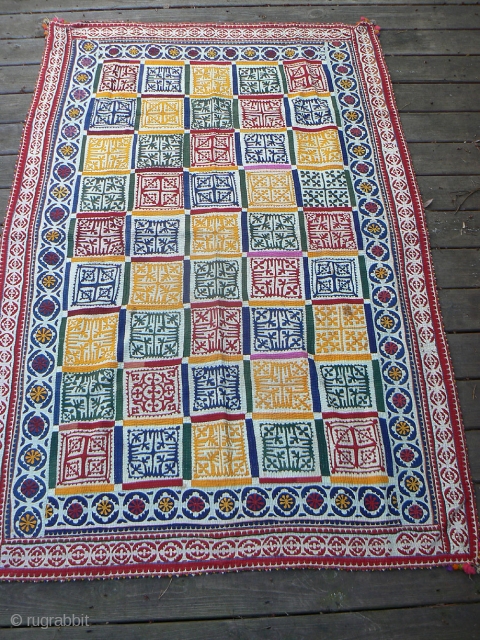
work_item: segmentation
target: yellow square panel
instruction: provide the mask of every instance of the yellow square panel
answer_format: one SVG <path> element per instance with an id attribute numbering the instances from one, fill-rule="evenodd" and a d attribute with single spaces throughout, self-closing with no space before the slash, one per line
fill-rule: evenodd
<path id="1" fill-rule="evenodd" d="M 230 65 L 199 65 L 191 64 L 192 89 L 191 94 L 196 97 L 209 97 L 213 96 L 232 97 L 233 93 L 232 91 L 231 70 Z"/>
<path id="2" fill-rule="evenodd" d="M 142 98 L 140 125 L 140 130 L 146 131 L 153 130 L 183 130 L 183 99 L 179 98 Z"/>
<path id="3" fill-rule="evenodd" d="M 133 137 L 129 135 L 119 136 L 98 136 L 88 136 L 83 170 L 86 172 L 102 172 L 106 171 L 110 172 L 126 170 L 130 169 L 131 152 Z"/>

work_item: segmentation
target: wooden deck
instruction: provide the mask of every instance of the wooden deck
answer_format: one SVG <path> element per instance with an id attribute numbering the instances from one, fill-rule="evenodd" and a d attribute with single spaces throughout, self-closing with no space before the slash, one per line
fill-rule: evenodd
<path id="1" fill-rule="evenodd" d="M 42 18 L 57 15 L 66 20 L 111 20 L 165 22 L 234 21 L 257 22 L 273 21 L 356 22 L 365 15 L 382 26 L 381 38 L 424 202 L 430 201 L 427 217 L 443 315 L 458 384 L 473 474 L 480 503 L 480 115 L 480 6 L 474 2 L 419 0 L 311 0 L 274 0 L 258 7 L 258 0 L 179 0 L 155 1 L 129 0 L 0 0 L 0 209 L 3 221 L 24 119 L 29 107 L 43 49 Z M 207 575 L 195 577 L 36 584 L 0 584 L 0 638 L 144 638 L 194 640 L 247 639 L 297 640 L 426 639 L 447 640 L 480 638 L 480 577 L 437 569 L 364 572 L 298 570 Z M 10 628 L 10 619 L 13 613 L 28 616 L 88 615 L 91 627 L 55 629 Z"/>

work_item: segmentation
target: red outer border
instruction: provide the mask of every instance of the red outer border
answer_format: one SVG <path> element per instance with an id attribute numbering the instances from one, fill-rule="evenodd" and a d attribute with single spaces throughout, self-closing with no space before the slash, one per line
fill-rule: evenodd
<path id="1" fill-rule="evenodd" d="M 432 256 L 429 243 L 429 236 L 424 209 L 412 162 L 394 96 L 392 84 L 377 32 L 372 24 L 367 24 L 384 88 L 384 92 L 391 120 L 407 177 L 409 188 L 412 196 L 426 283 L 426 294 L 428 298 L 434 330 L 436 348 L 441 361 L 445 387 L 447 394 L 458 465 L 464 488 L 468 512 L 473 515 L 468 521 L 470 540 L 478 542 L 478 515 L 472 478 L 468 461 L 465 432 L 454 374 L 453 366 L 449 350 L 440 307 Z M 436 464 L 435 453 L 431 450 L 431 464 Z M 480 550 L 477 547 L 477 558 Z"/>
<path id="2" fill-rule="evenodd" d="M 315 568 L 372 569 L 429 567 L 457 562 L 476 562 L 478 550 L 476 511 L 472 484 L 467 463 L 465 441 L 452 367 L 441 319 L 424 213 L 409 154 L 392 91 L 392 85 L 374 26 L 363 22 L 362 28 L 367 27 L 383 85 L 384 93 L 412 197 L 427 288 L 427 294 L 435 335 L 435 341 L 443 372 L 449 407 L 452 417 L 452 426 L 459 470 L 466 500 L 470 553 L 419 555 L 367 557 L 341 556 L 281 556 L 244 559 L 240 558 L 205 561 L 120 564 L 106 566 L 30 568 L 26 569 L 0 568 L 0 577 L 6 580 L 62 580 L 76 578 L 125 577 L 205 573 L 250 569 L 299 568 Z M 55 19 L 50 24 L 39 77 L 25 126 L 0 250 L 0 298 L 5 290 L 5 273 L 9 249 L 9 236 L 27 159 L 35 112 L 42 94 L 45 77 L 57 29 L 65 29 L 67 33 L 66 52 L 73 38 L 81 37 L 74 30 L 110 27 L 125 27 L 126 23 L 108 23 L 80 22 L 67 25 Z M 173 29 L 210 27 L 217 30 L 240 29 L 249 31 L 275 29 L 285 31 L 285 39 L 278 37 L 282 42 L 289 42 L 288 29 L 340 29 L 348 31 L 355 47 L 355 26 L 340 24 L 222 24 L 208 23 L 142 24 L 128 23 L 130 29 L 146 27 Z M 331 533 L 354 533 L 347 527 L 324 527 L 320 530 L 314 527 L 296 527 L 289 529 L 280 526 L 264 529 L 249 529 L 226 531 L 210 531 L 209 538 L 218 540 L 227 539 L 233 535 L 240 538 L 254 535 L 309 533 L 321 535 Z M 51 125 L 57 109 L 66 71 L 65 57 L 47 121 L 43 149 L 49 149 L 51 142 Z M 3 541 L 5 547 L 21 547 L 25 552 L 38 546 L 68 546 L 71 541 L 42 539 L 14 542 Z M 36 218 L 36 208 L 43 185 L 47 158 L 43 156 L 28 229 L 30 233 Z M 21 350 L 18 342 L 15 348 L 15 363 L 12 390 L 13 398 L 18 380 Z M 143 534 L 130 535 L 126 532 L 116 534 L 116 540 L 127 544 L 146 538 Z M 437 531 L 438 527 L 410 526 L 406 532 Z M 97 535 L 78 537 L 79 545 L 84 539 L 101 543 L 102 537 Z M 436 461 L 432 446 L 433 432 L 429 431 L 431 465 L 435 466 Z M 29 272 L 24 263 L 23 301 L 28 290 L 25 276 Z M 444 540 L 448 541 L 445 515 L 442 519 Z M 21 308 L 19 326 L 23 328 L 25 303 Z M 192 539 L 194 533 L 179 533 L 178 538 Z M 367 531 L 372 534 L 383 532 L 385 527 Z M 25 256 L 30 257 L 32 247 L 27 244 Z M 388 531 L 393 535 L 403 527 L 395 527 Z M 305 42 L 315 42 L 317 38 L 304 37 Z M 206 42 L 222 40 L 211 36 Z M 365 529 L 354 532 L 361 536 Z M 400 277 L 405 279 L 404 266 Z M 173 41 L 180 41 L 181 37 L 175 36 Z M 7 468 L 5 454 L 4 473 Z M 168 539 L 160 535 L 157 540 Z M 383 167 L 384 176 L 389 176 Z M 359 65 L 362 74 L 363 66 Z"/>
<path id="3" fill-rule="evenodd" d="M 28 156 L 34 118 L 43 90 L 44 83 L 55 36 L 54 29 L 50 28 L 48 34 L 39 74 L 32 101 L 24 127 L 21 139 L 19 157 L 16 164 L 14 181 L 9 200 L 4 231 L 1 241 L 0 266 L 0 300 L 3 299 L 6 281 L 5 276 L 9 252 L 9 240 Z M 30 241 L 36 218 L 38 202 L 43 187 L 47 158 L 44 154 L 39 169 L 39 175 L 31 206 L 32 213 L 28 222 L 27 235 L 27 243 L 24 255 L 18 257 L 24 261 L 21 290 L 19 319 L 16 330 L 16 343 L 14 353 L 13 374 L 11 384 L 11 396 L 7 419 L 7 425 L 15 423 L 14 415 L 15 401 L 20 383 L 21 361 L 23 347 L 22 334 L 25 328 L 25 322 L 26 302 L 30 283 L 28 278 L 32 248 Z M 58 80 L 56 87 L 55 96 L 52 102 L 46 124 L 42 147 L 49 149 L 52 131 L 52 123 L 58 103 L 66 69 L 65 64 L 62 68 L 62 75 Z M 5 478 L 8 471 L 10 449 L 9 445 L 13 434 L 7 427 L 5 432 L 4 453 L 0 477 Z M 1 496 L 0 505 L 0 518 L 2 517 L 6 500 L 7 482 L 0 483 Z M 67 31 L 67 45 L 71 39 Z M 2 528 L 2 544 L 4 532 Z"/>

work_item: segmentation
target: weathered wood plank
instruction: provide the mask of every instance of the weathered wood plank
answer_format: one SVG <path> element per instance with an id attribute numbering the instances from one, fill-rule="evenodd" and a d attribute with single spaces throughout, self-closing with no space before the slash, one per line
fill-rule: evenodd
<path id="1" fill-rule="evenodd" d="M 426 87 L 422 84 L 394 84 L 394 93 L 399 111 L 404 112 L 445 112 L 474 111 L 478 110 L 478 106 L 480 90 L 477 84 L 432 84 Z"/>
<path id="2" fill-rule="evenodd" d="M 13 180 L 14 170 L 17 158 L 17 155 L 10 155 L 8 156 L 0 156 L 0 189 L 7 189 L 11 187 Z"/>
<path id="3" fill-rule="evenodd" d="M 23 124 L 21 123 L 0 125 L 0 155 L 15 155 L 18 153 L 21 135 L 23 130 Z"/>
<path id="4" fill-rule="evenodd" d="M 480 429 L 480 380 L 469 380 L 467 381 L 458 381 L 457 385 L 459 398 L 463 417 L 464 425 L 466 429 Z"/>
<path id="5" fill-rule="evenodd" d="M 480 332 L 480 289 L 441 289 L 439 295 L 444 325 L 447 332 L 469 332 L 476 331 Z"/>
<path id="6" fill-rule="evenodd" d="M 479 56 L 391 56 L 387 55 L 386 59 L 390 74 L 394 83 L 405 83 L 409 84 L 424 83 L 475 83 L 480 82 L 480 71 Z M 38 75 L 39 65 L 32 65 L 0 66 L 0 94 L 24 92 L 29 93 L 33 91 Z M 424 93 L 428 98 L 428 88 Z M 420 93 L 425 90 L 420 87 Z"/>
<path id="7" fill-rule="evenodd" d="M 426 55 L 439 54 L 457 55 L 470 54 L 480 54 L 480 39 L 475 30 L 466 31 L 434 30 L 430 31 L 424 30 L 415 30 L 413 33 L 409 30 L 402 30 L 397 31 L 393 30 L 384 32 L 381 36 L 382 49 L 390 54 L 400 54 L 404 55 L 409 54 L 417 55 L 422 54 Z"/>
<path id="8" fill-rule="evenodd" d="M 459 142 L 476 140 L 480 135 L 480 113 L 460 113 L 456 114 L 446 113 L 402 113 L 401 120 L 405 133 L 408 142 Z"/>
<path id="9" fill-rule="evenodd" d="M 400 23 L 402 29 L 469 29 L 480 25 L 480 13 L 477 5 L 464 6 L 460 11 L 455 5 L 417 6 L 413 12 L 410 6 L 384 6 L 363 4 L 352 6 L 317 6 L 313 3 L 294 2 L 287 4 L 275 2 L 267 6 L 246 6 L 248 2 L 242 2 L 242 6 L 234 7 L 234 3 L 228 3 L 224 1 L 222 6 L 215 7 L 215 20 L 221 22 L 227 21 L 248 22 L 302 21 L 307 22 L 356 22 L 359 15 L 366 15 L 380 25 L 383 31 L 390 29 L 398 29 Z M 104 10 L 99 13 L 88 10 L 66 11 L 62 9 L 62 19 L 68 22 L 91 20 L 135 22 L 177 22 L 185 20 L 185 9 L 171 8 L 165 6 L 152 9 L 130 9 Z M 7 16 L 0 22 L 0 38 L 21 38 L 44 37 L 41 21 L 45 18 L 51 19 L 57 14 L 48 12 L 40 15 L 36 13 L 25 13 L 14 16 Z M 196 10 L 192 13 L 194 21 L 211 20 L 211 8 L 203 8 L 195 2 Z"/>
<path id="10" fill-rule="evenodd" d="M 468 453 L 470 468 L 473 481 L 480 484 L 480 430 L 470 430 L 466 432 L 466 438 Z"/>
<path id="11" fill-rule="evenodd" d="M 457 289 L 461 289 L 476 288 L 480 286 L 480 251 L 477 249 L 433 249 L 432 253 L 437 283 L 438 288 Z"/>
<path id="12" fill-rule="evenodd" d="M 442 30 L 395 31 L 385 31 L 381 38 L 382 48 L 384 53 L 400 55 L 473 55 L 480 54 L 480 39 L 476 30 L 458 30 L 454 31 Z M 0 65 L 36 64 L 40 62 L 45 42 L 40 38 L 26 38 L 24 39 L 6 39 L 0 41 Z M 184 12 L 182 21 L 192 21 L 197 14 L 194 10 Z M 209 18 L 205 15 L 204 20 Z M 281 19 L 279 14 L 277 19 Z M 211 11 L 209 13 L 211 20 Z"/>
<path id="13" fill-rule="evenodd" d="M 480 67 L 477 56 L 425 56 L 415 55 L 409 56 L 387 55 L 386 59 L 390 74 L 394 82 L 411 83 L 475 82 L 480 81 Z"/>
<path id="14" fill-rule="evenodd" d="M 456 605 L 348 613 L 315 614 L 290 617 L 283 615 L 275 617 L 234 619 L 142 624 L 105 625 L 58 629 L 53 628 L 40 632 L 36 628 L 3 629 L 2 636 L 8 640 L 30 639 L 40 636 L 52 639 L 63 631 L 66 637 L 73 640 L 85 637 L 87 632 L 91 638 L 105 639 L 121 636 L 125 640 L 151 639 L 159 640 L 177 637 L 183 640 L 223 640 L 228 637 L 240 640 L 317 640 L 321 638 L 340 638 L 344 640 L 369 640 L 373 637 L 397 640 L 422 640 L 433 637 L 437 640 L 477 640 L 480 629 L 480 605 L 475 604 Z"/>
<path id="15" fill-rule="evenodd" d="M 418 143 L 410 142 L 409 147 L 415 170 L 417 175 L 477 175 L 480 171 L 480 148 L 477 148 L 474 143 Z M 452 114 L 452 118 L 456 118 L 458 114 Z M 401 117 L 405 118 L 406 113 Z"/>
<path id="16" fill-rule="evenodd" d="M 97 12 L 109 10 L 127 10 L 152 9 L 152 4 L 145 0 L 129 0 L 120 5 L 118 0 L 106 0 L 96 3 L 91 0 L 87 2 L 79 2 L 79 0 L 67 0 L 61 3 L 49 0 L 48 10 L 52 12 L 80 11 Z M 180 0 L 172 7 L 181 9 L 206 7 L 218 9 L 223 6 L 229 6 L 236 9 L 248 6 L 258 7 L 258 0 L 232 0 L 228 2 L 224 0 Z M 24 13 L 44 13 L 46 8 L 42 0 L 22 0 L 21 7 L 8 0 L 0 0 L 0 14 L 18 15 Z M 334 5 L 343 5 L 348 7 L 356 4 L 356 0 L 312 0 L 305 5 L 309 6 L 328 7 Z M 477 0 L 467 0 L 461 3 L 457 0 L 442 0 L 441 4 L 452 5 L 461 5 L 477 4 Z M 403 0 L 402 5 L 431 5 L 433 0 Z M 278 7 L 290 6 L 288 0 L 274 0 L 268 5 Z M 157 3 L 156 10 L 169 9 L 173 4 L 164 1 Z M 379 0 L 362 0 L 362 5 L 367 5 L 372 8 L 379 4 Z M 382 5 L 398 5 L 398 0 L 383 0 Z"/>
<path id="17" fill-rule="evenodd" d="M 39 73 L 39 64 L 37 65 L 33 65 L 0 67 L 0 94 L 32 93 L 34 89 Z"/>
<path id="18" fill-rule="evenodd" d="M 418 176 L 418 183 L 422 197 L 424 202 L 433 198 L 433 201 L 429 208 L 438 211 L 456 211 L 460 205 L 460 211 L 473 211 L 480 210 L 480 192 L 475 190 L 480 189 L 480 180 L 475 176 Z"/>
<path id="19" fill-rule="evenodd" d="M 457 334 L 447 334 L 447 338 L 450 350 L 455 376 L 458 379 L 476 379 L 480 378 L 480 333 L 459 333 Z"/>
<path id="20" fill-rule="evenodd" d="M 431 84 L 427 88 L 422 84 L 394 84 L 394 91 L 399 112 L 429 112 L 449 112 L 478 111 L 480 90 L 478 84 Z M 13 86 L 10 94 L 0 95 L 0 124 L 20 122 L 25 118 L 32 99 L 30 94 L 33 89 L 33 82 L 28 92 L 20 93 L 12 89 L 18 88 Z M 18 74 L 22 74 L 33 67 L 25 66 L 20 69 L 16 68 Z M 9 67 L 0 67 L 0 83 L 2 83 L 2 74 L 9 70 Z M 6 83 L 3 88 L 5 92 Z"/>
<path id="21" fill-rule="evenodd" d="M 0 124 L 6 124 L 23 122 L 27 115 L 30 106 L 32 102 L 32 93 L 13 93 L 15 94 L 0 95 Z"/>
<path id="22" fill-rule="evenodd" d="M 90 616 L 92 622 L 101 623 L 106 621 L 193 620 L 254 615 L 266 616 L 278 614 L 349 611 L 365 610 L 373 607 L 381 609 L 445 603 L 480 603 L 479 576 L 472 579 L 460 572 L 450 573 L 440 567 L 428 571 L 360 572 L 301 570 L 297 571 L 247 572 L 174 578 L 122 580 L 56 583 L 0 583 L 0 626 L 9 626 L 12 612 L 23 616 L 49 616 L 72 612 Z"/>
<path id="23" fill-rule="evenodd" d="M 435 248 L 447 248 L 480 247 L 480 212 L 460 212 L 457 214 L 450 212 L 440 212 L 426 210 L 426 216 L 430 239 L 430 245 Z M 433 201 L 430 206 L 435 207 L 435 203 Z"/>

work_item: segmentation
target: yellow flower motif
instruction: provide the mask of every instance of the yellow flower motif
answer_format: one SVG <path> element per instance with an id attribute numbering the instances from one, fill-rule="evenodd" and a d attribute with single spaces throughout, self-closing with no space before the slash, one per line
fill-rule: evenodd
<path id="1" fill-rule="evenodd" d="M 279 503 L 281 507 L 282 507 L 286 510 L 288 510 L 292 508 L 294 504 L 294 500 L 292 496 L 288 494 L 282 494 L 282 495 L 279 499 Z"/>
<path id="2" fill-rule="evenodd" d="M 357 112 L 353 111 L 349 111 L 345 113 L 346 117 L 346 118 L 352 122 L 356 121 L 357 120 L 359 116 Z"/>
<path id="3" fill-rule="evenodd" d="M 172 47 L 168 49 L 168 54 L 173 57 L 174 57 L 178 56 L 180 52 L 178 48 L 174 47 Z"/>
<path id="4" fill-rule="evenodd" d="M 362 192 L 366 194 L 370 193 L 373 189 L 372 185 L 366 182 L 362 182 L 360 185 L 360 188 Z"/>
<path id="5" fill-rule="evenodd" d="M 47 288 L 51 288 L 55 285 L 57 281 L 55 277 L 52 275 L 46 275 L 42 280 L 42 284 Z"/>
<path id="6" fill-rule="evenodd" d="M 60 153 L 65 157 L 69 157 L 74 151 L 73 147 L 72 146 L 67 144 L 67 145 L 62 146 L 60 149 Z"/>
<path id="7" fill-rule="evenodd" d="M 79 73 L 78 75 L 77 73 L 76 79 L 79 83 L 83 83 L 87 82 L 88 78 L 88 75 L 85 73 Z"/>
<path id="8" fill-rule="evenodd" d="M 88 52 L 93 50 L 94 48 L 94 44 L 90 42 L 85 42 L 83 46 L 83 49 Z"/>
<path id="9" fill-rule="evenodd" d="M 249 48 L 244 52 L 245 56 L 246 56 L 250 58 L 255 56 L 256 52 L 251 48 Z"/>
<path id="10" fill-rule="evenodd" d="M 393 366 L 388 372 L 389 377 L 393 380 L 396 381 L 400 380 L 402 377 L 402 370 L 398 367 Z"/>
<path id="11" fill-rule="evenodd" d="M 351 80 L 347 79 L 341 79 L 339 83 L 342 88 L 346 90 L 350 89 L 352 87 L 353 83 Z"/>
<path id="12" fill-rule="evenodd" d="M 37 341 L 43 344 L 47 343 L 52 339 L 52 335 L 53 335 L 51 330 L 45 327 L 42 327 L 35 332 L 35 337 Z"/>
<path id="13" fill-rule="evenodd" d="M 379 268 L 375 269 L 374 273 L 377 278 L 381 280 L 386 278 L 387 277 L 389 272 L 388 271 L 385 267 L 377 267 Z"/>
<path id="14" fill-rule="evenodd" d="M 108 516 L 111 512 L 113 508 L 111 501 L 106 498 L 104 498 L 97 504 L 96 508 L 98 513 L 102 516 Z"/>
<path id="15" fill-rule="evenodd" d="M 373 234 L 377 234 L 380 233 L 381 229 L 379 225 L 375 223 L 370 223 L 367 228 L 368 231 Z"/>
<path id="16" fill-rule="evenodd" d="M 67 112 L 70 118 L 76 118 L 80 115 L 80 111 L 78 108 L 74 107 L 73 107 Z"/>
<path id="17" fill-rule="evenodd" d="M 348 509 L 351 505 L 351 501 L 349 497 L 345 494 L 338 494 L 335 499 L 335 503 L 338 508 L 343 509 Z"/>
<path id="18" fill-rule="evenodd" d="M 45 238 L 50 242 L 55 242 L 59 239 L 60 235 L 58 231 L 56 230 L 51 230 L 47 232 Z"/>
<path id="19" fill-rule="evenodd" d="M 353 152 L 358 156 L 363 156 L 366 154 L 366 150 L 364 146 L 358 145 L 353 148 Z"/>
<path id="20" fill-rule="evenodd" d="M 130 47 L 128 50 L 128 51 L 130 54 L 135 56 L 136 55 L 139 53 L 139 49 L 136 47 Z"/>
<path id="21" fill-rule="evenodd" d="M 345 59 L 346 56 L 347 55 L 341 52 L 337 52 L 333 54 L 333 56 L 335 59 L 340 61 L 341 60 Z"/>
<path id="22" fill-rule="evenodd" d="M 405 436 L 409 435 L 411 428 L 410 426 L 407 422 L 403 421 L 399 421 L 396 425 L 395 429 L 398 435 Z"/>
<path id="23" fill-rule="evenodd" d="M 60 200 L 66 198 L 69 192 L 67 188 L 63 185 L 62 186 L 58 186 L 53 189 L 52 194 L 54 197 Z"/>
<path id="24" fill-rule="evenodd" d="M 49 503 L 47 503 L 45 507 L 45 518 L 48 519 L 52 517 L 54 512 L 52 505 Z"/>
<path id="25" fill-rule="evenodd" d="M 40 386 L 36 386 L 31 389 L 30 394 L 29 394 L 32 400 L 37 403 L 42 402 L 46 399 L 47 395 L 47 391 L 44 387 Z"/>
<path id="26" fill-rule="evenodd" d="M 213 57 L 214 59 L 217 55 L 217 51 L 216 53 L 215 49 L 210 48 L 206 53 L 207 56 L 212 59 Z"/>
<path id="27" fill-rule="evenodd" d="M 35 449 L 30 449 L 30 450 L 26 452 L 24 457 L 27 464 L 32 465 L 33 465 L 41 460 L 42 457 L 41 452 Z"/>
<path id="28" fill-rule="evenodd" d="M 219 507 L 222 512 L 228 513 L 232 511 L 234 507 L 234 503 L 232 499 L 230 497 L 226 496 L 221 498 L 219 502 Z"/>
<path id="29" fill-rule="evenodd" d="M 293 57 L 295 54 L 295 50 L 289 48 L 285 50 L 285 56 L 289 58 Z"/>
<path id="30" fill-rule="evenodd" d="M 396 494 L 392 494 L 391 501 L 392 505 L 395 507 L 397 507 L 398 503 L 398 500 Z"/>
<path id="31" fill-rule="evenodd" d="M 26 533 L 28 533 L 32 530 L 34 530 L 37 524 L 37 520 L 35 516 L 30 513 L 25 513 L 20 519 L 19 523 L 20 529 Z"/>
<path id="32" fill-rule="evenodd" d="M 405 484 L 408 490 L 412 492 L 416 492 L 419 490 L 420 486 L 420 482 L 417 477 L 411 476 L 405 480 Z"/>
<path id="33" fill-rule="evenodd" d="M 389 316 L 383 316 L 380 320 L 380 324 L 381 324 L 383 328 L 389 329 L 392 328 L 392 327 L 394 323 L 393 319 Z"/>
<path id="34" fill-rule="evenodd" d="M 174 506 L 174 504 L 173 500 L 169 497 L 163 497 L 159 500 L 158 504 L 158 508 L 163 512 L 166 513 L 172 510 Z"/>

